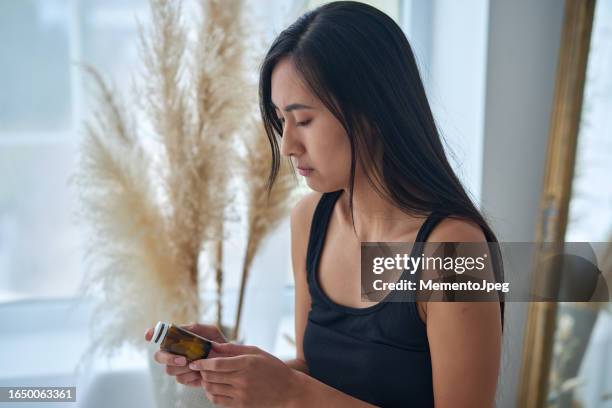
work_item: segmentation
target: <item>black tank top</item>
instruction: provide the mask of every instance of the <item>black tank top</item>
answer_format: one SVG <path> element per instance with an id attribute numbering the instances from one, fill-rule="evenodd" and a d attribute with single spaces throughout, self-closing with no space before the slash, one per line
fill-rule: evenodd
<path id="1" fill-rule="evenodd" d="M 434 407 L 431 359 L 425 324 L 419 316 L 416 301 L 390 302 L 382 301 L 366 308 L 355 308 L 337 304 L 326 296 L 319 284 L 317 275 L 319 260 L 324 244 L 328 224 L 334 205 L 343 190 L 323 194 L 314 212 L 307 251 L 307 281 L 312 302 L 304 334 L 303 348 L 310 375 L 326 384 L 354 397 L 380 407 Z M 442 214 L 431 213 L 419 230 L 415 242 L 424 243 L 432 230 L 443 218 Z M 416 244 L 413 251 L 418 249 Z"/>

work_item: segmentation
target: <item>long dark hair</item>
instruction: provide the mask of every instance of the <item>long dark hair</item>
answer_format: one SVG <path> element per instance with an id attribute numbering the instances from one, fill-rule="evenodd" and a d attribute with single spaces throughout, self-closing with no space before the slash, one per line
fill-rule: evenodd
<path id="1" fill-rule="evenodd" d="M 272 150 L 272 163 L 267 192 L 271 190 L 279 170 L 280 158 L 278 139 L 282 134 L 282 126 L 275 113 L 271 99 L 271 76 L 276 63 L 288 56 L 311 90 L 340 122 L 347 132 L 351 148 L 351 160 L 349 201 L 350 213 L 353 218 L 353 196 L 356 156 L 360 161 L 370 183 L 378 193 L 406 213 L 424 215 L 434 211 L 454 218 L 471 220 L 482 228 L 488 242 L 498 242 L 496 236 L 467 193 L 449 163 L 429 105 L 412 49 L 401 28 L 386 14 L 367 4 L 351 1 L 336 1 L 321 6 L 304 14 L 275 38 L 261 65 L 259 84 L 259 104 L 264 125 Z M 503 281 L 503 268 L 499 265 L 495 269 L 497 282 Z"/>

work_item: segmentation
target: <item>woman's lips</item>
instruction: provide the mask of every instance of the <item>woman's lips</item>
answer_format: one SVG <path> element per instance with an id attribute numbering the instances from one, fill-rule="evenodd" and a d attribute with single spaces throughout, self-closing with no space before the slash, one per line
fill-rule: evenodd
<path id="1" fill-rule="evenodd" d="M 308 177 L 314 169 L 310 168 L 300 167 L 298 167 L 298 171 L 300 175 Z"/>

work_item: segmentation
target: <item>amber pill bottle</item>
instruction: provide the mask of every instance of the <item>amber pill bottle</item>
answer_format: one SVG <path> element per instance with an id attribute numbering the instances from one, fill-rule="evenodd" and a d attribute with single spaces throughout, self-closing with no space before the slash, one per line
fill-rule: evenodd
<path id="1" fill-rule="evenodd" d="M 161 321 L 156 324 L 151 341 L 154 344 L 159 344 L 161 350 L 171 353 L 184 356 L 189 361 L 202 359 L 207 357 L 212 347 L 211 341 L 205 338 L 173 324 Z"/>

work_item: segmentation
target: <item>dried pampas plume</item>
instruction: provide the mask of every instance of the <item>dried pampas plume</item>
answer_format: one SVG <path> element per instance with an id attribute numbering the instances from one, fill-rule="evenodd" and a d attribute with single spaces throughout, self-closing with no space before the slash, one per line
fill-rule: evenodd
<path id="1" fill-rule="evenodd" d="M 101 108 L 96 112 L 94 120 L 86 125 L 86 135 L 82 143 L 79 172 L 74 179 L 79 188 L 82 210 L 81 216 L 87 220 L 89 228 L 86 257 L 87 273 L 84 281 L 86 290 L 103 296 L 95 306 L 94 314 L 97 318 L 93 342 L 87 355 L 97 348 L 110 353 L 127 340 L 135 340 L 142 337 L 142 323 L 155 315 L 165 316 L 164 306 L 175 296 L 189 298 L 189 286 L 184 274 L 173 274 L 175 261 L 172 254 L 166 221 L 158 202 L 150 175 L 151 160 L 139 143 L 135 135 L 131 119 L 96 72 L 87 68 L 100 88 Z M 184 316 L 191 314 L 189 301 L 175 305 L 174 315 Z M 142 296 L 142 294 L 155 294 L 158 296 Z"/>
<path id="2" fill-rule="evenodd" d="M 264 127 L 261 122 L 253 122 L 252 127 L 253 131 L 245 141 L 246 156 L 243 162 L 244 178 L 246 187 L 247 209 L 247 241 L 243 264 L 238 306 L 232 339 L 237 339 L 239 334 L 241 314 L 248 275 L 254 258 L 265 238 L 278 224 L 288 212 L 294 201 L 295 174 L 289 162 L 281 159 L 278 175 L 268 196 L 267 181 L 272 160 L 272 154 Z"/>
<path id="3" fill-rule="evenodd" d="M 87 271 L 84 282 L 86 291 L 96 296 L 96 325 L 90 350 L 114 351 L 125 342 L 141 346 L 143 330 L 161 319 L 178 323 L 196 321 L 202 314 L 204 307 L 199 297 L 200 257 L 207 243 L 216 243 L 217 323 L 220 327 L 222 264 L 220 247 L 234 196 L 227 187 L 232 176 L 245 176 L 249 199 L 248 228 L 248 245 L 244 270 L 248 271 L 260 243 L 286 212 L 290 188 L 279 181 L 268 202 L 261 201 L 260 186 L 265 183 L 270 161 L 263 153 L 269 150 L 256 123 L 242 119 L 252 117 L 251 99 L 241 97 L 246 89 L 253 89 L 247 82 L 244 62 L 245 34 L 240 13 L 243 7 L 242 1 L 199 0 L 201 19 L 198 23 L 195 41 L 189 41 L 183 22 L 180 2 L 167 0 L 151 0 L 152 25 L 149 30 L 140 29 L 141 57 L 145 70 L 135 91 L 140 111 L 129 111 L 93 68 L 86 68 L 100 91 L 99 108 L 86 124 L 78 171 L 72 178 L 78 188 L 81 204 L 80 217 L 91 230 L 87 247 Z M 236 134 L 243 140 L 258 135 L 246 145 L 251 147 L 243 158 L 235 147 Z M 250 173 L 232 175 L 233 163 L 248 163 Z"/>

